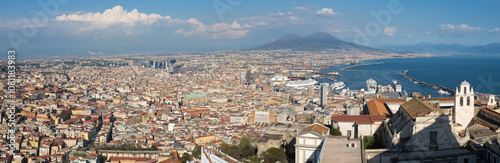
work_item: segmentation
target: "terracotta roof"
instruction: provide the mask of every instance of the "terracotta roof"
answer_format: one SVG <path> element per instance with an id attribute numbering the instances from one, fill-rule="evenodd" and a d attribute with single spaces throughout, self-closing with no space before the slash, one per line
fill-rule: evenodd
<path id="1" fill-rule="evenodd" d="M 316 123 L 313 124 L 308 126 L 304 128 L 301 132 L 312 131 L 313 131 L 322 135 L 328 134 L 328 132 L 329 128 L 320 124 Z"/>
<path id="2" fill-rule="evenodd" d="M 337 122 L 355 122 L 358 124 L 372 124 L 376 122 L 384 121 L 386 118 L 386 116 L 384 115 L 343 115 L 339 116 L 332 116 L 331 119 Z"/>
<path id="3" fill-rule="evenodd" d="M 413 119 L 417 118 L 415 117 L 420 117 L 424 116 L 429 113 L 433 111 L 436 111 L 440 113 L 442 112 L 438 110 L 429 104 L 415 98 L 411 100 L 404 103 L 400 105 L 403 110 Z"/>
<path id="4" fill-rule="evenodd" d="M 405 99 L 372 99 L 374 100 L 370 100 L 367 104 L 370 114 L 371 115 L 386 115 L 386 116 L 390 115 L 390 114 L 387 107 L 386 108 L 385 103 L 402 103 L 406 101 Z"/>

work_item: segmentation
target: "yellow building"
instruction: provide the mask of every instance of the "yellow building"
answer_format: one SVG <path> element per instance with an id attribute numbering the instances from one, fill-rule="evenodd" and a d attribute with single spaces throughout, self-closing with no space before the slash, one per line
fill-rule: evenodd
<path id="1" fill-rule="evenodd" d="M 201 137 L 195 138 L 195 143 L 198 144 L 205 144 L 219 140 L 220 139 L 212 135 L 205 135 L 207 136 L 203 136 Z"/>

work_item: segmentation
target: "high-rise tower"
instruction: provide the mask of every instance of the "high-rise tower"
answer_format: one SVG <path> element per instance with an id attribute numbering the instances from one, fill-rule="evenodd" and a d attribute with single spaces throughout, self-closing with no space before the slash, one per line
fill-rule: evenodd
<path id="1" fill-rule="evenodd" d="M 320 84 L 321 88 L 320 87 L 321 95 L 321 99 L 320 103 L 321 107 L 324 107 L 325 106 L 327 102 L 328 90 L 328 83 L 322 83 Z"/>

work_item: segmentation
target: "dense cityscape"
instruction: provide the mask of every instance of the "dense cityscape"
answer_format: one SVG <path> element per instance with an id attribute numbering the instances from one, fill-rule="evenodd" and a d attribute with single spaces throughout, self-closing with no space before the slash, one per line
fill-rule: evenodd
<path id="1" fill-rule="evenodd" d="M 402 92 L 403 88 L 394 81 L 394 85 L 382 86 L 372 79 L 367 79 L 367 88 L 360 90 L 350 90 L 338 84 L 302 82 L 314 78 L 327 78 L 333 81 L 340 73 L 317 73 L 326 66 L 355 65 L 364 60 L 397 57 L 404 57 L 397 54 L 389 55 L 369 55 L 361 53 L 354 57 L 343 57 L 334 54 L 295 53 L 288 51 L 232 51 L 200 54 L 185 54 L 149 56 L 137 55 L 79 58 L 62 58 L 58 60 L 48 60 L 42 59 L 17 61 L 16 94 L 11 99 L 7 91 L 2 92 L 2 103 L 15 104 L 15 133 L 8 132 L 10 111 L 3 109 L 1 129 L 4 138 L 1 143 L 2 161 L 24 162 L 208 162 L 271 162 L 377 162 L 415 160 L 464 162 L 463 160 L 480 160 L 499 145 L 496 136 L 500 116 L 497 99 L 491 95 L 476 95 L 467 82 L 457 83 L 458 91 L 448 98 L 433 98 L 417 92 Z M 405 54 L 405 57 L 429 57 L 429 54 Z M 14 137 L 15 147 L 8 146 L 9 137 Z M 6 82 L 9 76 L 5 72 L 2 77 Z M 1 83 L 4 88 L 9 87 Z"/>
<path id="2" fill-rule="evenodd" d="M 0 68 L 0 163 L 500 163 L 500 41 L 499 11 L 500 1 L 351 1 L 274 1 L 252 0 L 171 1 L 151 0 L 146 3 L 137 1 L 57 0 L 41 0 L 36 3 L 5 1 L 0 9 L 0 44 L 3 48 Z"/>

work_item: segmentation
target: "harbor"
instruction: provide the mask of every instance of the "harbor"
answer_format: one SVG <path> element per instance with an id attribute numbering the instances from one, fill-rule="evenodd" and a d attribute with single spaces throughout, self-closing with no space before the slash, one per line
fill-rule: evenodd
<path id="1" fill-rule="evenodd" d="M 339 69 L 342 71 L 375 71 L 375 72 L 378 70 L 350 70 L 348 69 L 360 66 L 364 66 L 373 65 L 382 64 L 385 62 L 376 62 L 378 63 L 373 63 L 361 64 L 357 64 L 346 67 Z"/>
<path id="2" fill-rule="evenodd" d="M 440 90 L 439 89 L 445 92 L 447 92 L 453 95 L 455 94 L 455 90 L 439 85 L 435 85 L 431 84 L 425 82 L 409 76 L 405 74 L 407 74 L 408 70 L 406 70 L 402 73 L 396 73 L 396 74 L 401 76 L 411 81 L 417 82 L 418 83 L 422 85 L 431 87 L 436 90 Z"/>

